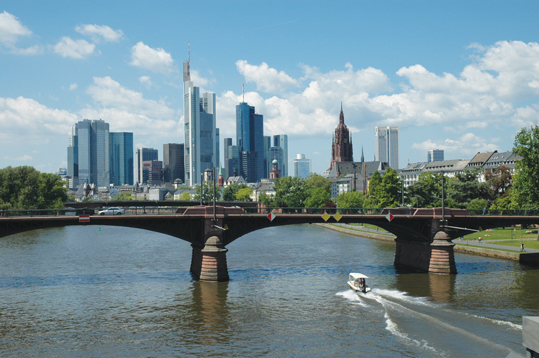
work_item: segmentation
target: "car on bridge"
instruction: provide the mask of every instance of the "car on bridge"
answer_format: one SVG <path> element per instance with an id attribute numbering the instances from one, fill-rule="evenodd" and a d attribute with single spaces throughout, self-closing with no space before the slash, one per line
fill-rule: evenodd
<path id="1" fill-rule="evenodd" d="M 117 207 L 109 207 L 108 209 L 102 210 L 98 212 L 98 215 L 120 215 L 125 214 L 125 210 Z"/>

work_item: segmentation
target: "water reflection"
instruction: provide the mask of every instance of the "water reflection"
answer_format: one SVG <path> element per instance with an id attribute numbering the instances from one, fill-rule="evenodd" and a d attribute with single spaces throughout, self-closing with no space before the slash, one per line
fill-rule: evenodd
<path id="1" fill-rule="evenodd" d="M 441 275 L 429 273 L 399 273 L 396 278 L 395 288 L 400 291 L 407 292 L 410 296 L 419 297 L 431 297 L 436 302 L 448 303 L 453 301 L 453 297 L 455 290 L 456 275 Z"/>

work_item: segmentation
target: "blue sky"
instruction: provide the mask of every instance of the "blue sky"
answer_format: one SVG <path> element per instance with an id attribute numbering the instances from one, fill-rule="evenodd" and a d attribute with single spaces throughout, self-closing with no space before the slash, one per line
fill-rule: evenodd
<path id="1" fill-rule="evenodd" d="M 188 59 L 187 44 L 191 43 L 191 65 L 195 85 L 217 94 L 217 123 L 222 137 L 235 137 L 235 107 L 240 101 L 244 83 L 246 101 L 264 115 L 265 135 L 288 134 L 290 163 L 299 152 L 311 159 L 313 171 L 320 173 L 329 167 L 331 156 L 331 138 L 338 121 L 341 101 L 344 109 L 345 122 L 353 133 L 354 159 L 359 160 L 363 146 L 366 160 L 374 159 L 374 127 L 391 125 L 400 127 L 400 165 L 426 160 L 427 149 L 444 149 L 446 159 L 469 159 L 477 152 L 511 150 L 515 134 L 523 127 L 539 122 L 539 1 L 266 1 L 158 1 L 90 1 L 4 1 L 0 5 L 0 167 L 30 165 L 43 172 L 55 172 L 66 165 L 67 134 L 74 123 L 84 118 L 105 120 L 113 131 L 133 131 L 135 146 L 158 148 L 161 156 L 163 143 L 183 143 L 182 62 Z"/>

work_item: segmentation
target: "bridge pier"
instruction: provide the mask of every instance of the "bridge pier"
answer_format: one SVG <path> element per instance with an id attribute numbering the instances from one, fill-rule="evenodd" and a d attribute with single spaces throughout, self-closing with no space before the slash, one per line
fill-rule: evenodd
<path id="1" fill-rule="evenodd" d="M 431 273 L 446 274 L 457 274 L 453 249 L 454 245 L 451 241 L 451 239 L 443 230 L 436 233 L 432 244 L 408 241 L 398 238 L 396 240 L 395 266 L 407 267 Z"/>
<path id="2" fill-rule="evenodd" d="M 191 272 L 198 280 L 202 281 L 221 282 L 229 280 L 226 257 L 226 252 L 229 250 L 224 247 L 221 240 L 216 236 L 211 236 L 206 241 L 204 248 L 202 248 L 192 245 L 193 252 L 192 250 Z"/>

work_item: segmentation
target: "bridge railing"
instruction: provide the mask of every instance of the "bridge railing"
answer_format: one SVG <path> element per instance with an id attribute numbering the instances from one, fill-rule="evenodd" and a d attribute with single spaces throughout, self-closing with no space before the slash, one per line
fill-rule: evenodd
<path id="1" fill-rule="evenodd" d="M 242 208 L 246 214 L 268 214 L 272 212 L 276 214 L 318 214 L 322 215 L 325 213 L 332 215 L 339 213 L 342 215 L 347 214 L 363 214 L 368 215 L 381 214 L 384 209 L 382 208 L 329 208 L 325 207 L 321 208 L 292 207 L 291 207 L 266 207 L 262 208 Z"/>

